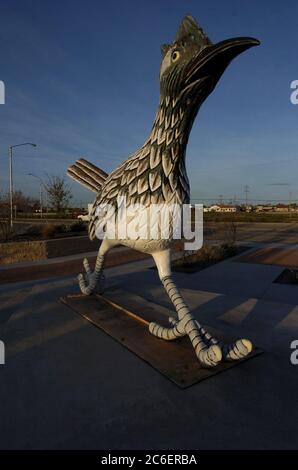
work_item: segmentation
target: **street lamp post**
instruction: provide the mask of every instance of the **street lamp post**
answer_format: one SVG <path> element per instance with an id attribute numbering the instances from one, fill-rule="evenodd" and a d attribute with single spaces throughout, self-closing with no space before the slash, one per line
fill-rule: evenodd
<path id="1" fill-rule="evenodd" d="M 11 145 L 9 148 L 9 184 L 10 202 L 10 223 L 11 229 L 13 226 L 13 188 L 12 169 L 12 151 L 13 147 Z"/>
<path id="2" fill-rule="evenodd" d="M 13 226 L 13 181 L 12 166 L 13 148 L 21 146 L 29 145 L 35 147 L 36 147 L 36 144 L 28 142 L 20 144 L 18 144 L 9 146 L 9 182 L 10 202 L 10 223 L 11 229 Z"/>

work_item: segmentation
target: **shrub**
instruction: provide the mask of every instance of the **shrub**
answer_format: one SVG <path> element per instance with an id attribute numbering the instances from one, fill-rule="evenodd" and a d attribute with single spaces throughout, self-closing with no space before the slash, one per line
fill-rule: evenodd
<path id="1" fill-rule="evenodd" d="M 177 266 L 186 265 L 200 264 L 202 266 L 207 266 L 220 261 L 237 254 L 237 246 L 233 243 L 227 242 L 220 245 L 212 245 L 206 244 L 200 249 L 190 254 L 188 252 L 184 252 L 183 256 L 179 259 L 175 260 L 173 264 Z"/>
<path id="2" fill-rule="evenodd" d="M 41 235 L 41 226 L 39 225 L 31 225 L 26 229 L 25 234 L 26 235 L 32 237 L 37 237 Z"/>
<path id="3" fill-rule="evenodd" d="M 235 244 L 237 237 L 237 225 L 235 222 L 235 220 L 230 220 L 232 221 L 225 222 L 224 227 L 224 237 L 228 244 L 233 245 L 231 244 Z"/>
<path id="4" fill-rule="evenodd" d="M 61 224 L 59 225 L 55 225 L 55 233 L 57 234 L 66 233 L 68 230 L 67 226 L 65 224 Z"/>
<path id="5" fill-rule="evenodd" d="M 43 226 L 42 227 L 42 235 L 44 239 L 47 239 L 54 238 L 56 231 L 56 226 L 53 224 L 47 224 Z"/>
<path id="6" fill-rule="evenodd" d="M 78 221 L 71 224 L 70 229 L 73 232 L 81 232 L 86 231 L 86 225 L 85 223 L 81 221 Z"/>
<path id="7" fill-rule="evenodd" d="M 237 255 L 237 248 L 235 244 L 236 243 L 232 243 L 226 242 L 228 243 L 223 243 L 220 247 L 223 259 L 224 258 L 234 256 L 236 253 Z"/>

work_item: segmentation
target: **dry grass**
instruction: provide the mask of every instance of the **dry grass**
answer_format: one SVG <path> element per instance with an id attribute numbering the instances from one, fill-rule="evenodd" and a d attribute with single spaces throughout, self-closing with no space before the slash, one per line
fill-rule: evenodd
<path id="1" fill-rule="evenodd" d="M 2 242 L 6 242 L 10 239 L 11 235 L 12 234 L 9 220 L 2 219 L 1 221 L 0 219 L 0 241 Z"/>

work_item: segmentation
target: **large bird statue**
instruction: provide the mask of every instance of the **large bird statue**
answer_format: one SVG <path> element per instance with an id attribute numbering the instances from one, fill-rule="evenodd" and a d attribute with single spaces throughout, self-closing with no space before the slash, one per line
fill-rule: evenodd
<path id="1" fill-rule="evenodd" d="M 116 207 L 120 196 L 126 197 L 126 204 L 140 204 L 147 209 L 154 204 L 188 204 L 190 196 L 189 184 L 185 166 L 186 147 L 193 122 L 201 105 L 213 90 L 228 65 L 236 56 L 250 48 L 259 44 L 258 40 L 247 37 L 238 37 L 213 44 L 191 15 L 186 16 L 181 23 L 173 43 L 161 46 L 163 57 L 160 70 L 160 99 L 157 113 L 149 137 L 139 149 L 112 172 L 108 174 L 84 159 L 80 159 L 68 169 L 68 175 L 89 188 L 97 194 L 90 213 L 89 228 L 89 236 L 92 241 L 96 236 L 96 231 L 101 217 L 98 207 L 107 204 Z M 177 313 L 177 319 L 169 318 L 169 328 L 151 322 L 149 326 L 150 333 L 165 340 L 171 340 L 188 335 L 198 359 L 203 367 L 214 367 L 223 360 L 238 360 L 249 354 L 253 347 L 248 339 L 240 339 L 231 344 L 224 344 L 210 335 L 197 321 L 191 313 L 177 287 L 171 273 L 170 252 L 173 239 L 139 239 L 128 237 L 110 238 L 107 234 L 101 242 L 93 273 L 86 258 L 83 262 L 85 273 L 78 276 L 80 288 L 83 294 L 89 295 L 94 292 L 102 275 L 105 255 L 115 245 L 124 245 L 152 255 L 157 267 L 160 279 Z"/>

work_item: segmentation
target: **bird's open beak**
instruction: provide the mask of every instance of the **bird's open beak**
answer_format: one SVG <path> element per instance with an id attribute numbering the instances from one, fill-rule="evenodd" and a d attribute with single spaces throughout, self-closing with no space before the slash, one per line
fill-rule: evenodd
<path id="1" fill-rule="evenodd" d="M 240 54 L 250 48 L 260 44 L 260 42 L 256 39 L 248 37 L 239 37 L 222 41 L 216 44 L 205 47 L 195 58 L 190 66 L 185 79 L 185 84 L 187 87 L 196 82 L 200 82 L 203 79 L 210 77 L 215 85 L 231 61 Z"/>

